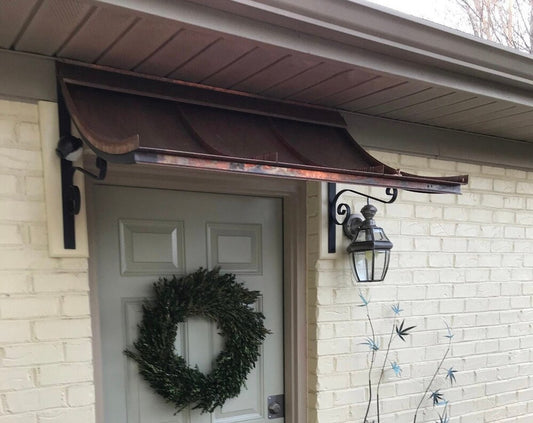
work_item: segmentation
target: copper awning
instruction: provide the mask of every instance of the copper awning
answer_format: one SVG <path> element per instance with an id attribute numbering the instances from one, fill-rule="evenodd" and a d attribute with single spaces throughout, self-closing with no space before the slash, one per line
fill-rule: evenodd
<path id="1" fill-rule="evenodd" d="M 67 63 L 57 63 L 58 77 L 67 108 L 84 141 L 101 157 L 112 162 L 150 163 L 312 180 L 392 187 L 416 191 L 460 193 L 460 185 L 467 182 L 468 176 L 460 176 L 440 178 L 411 175 L 385 165 L 371 156 L 355 142 L 346 129 L 344 119 L 337 111 L 307 105 L 284 102 L 187 83 L 111 70 L 93 66 L 80 66 Z"/>

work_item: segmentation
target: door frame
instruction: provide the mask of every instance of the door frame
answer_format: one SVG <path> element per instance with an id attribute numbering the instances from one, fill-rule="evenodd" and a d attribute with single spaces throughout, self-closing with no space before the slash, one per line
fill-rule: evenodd
<path id="1" fill-rule="evenodd" d="M 96 423 L 104 423 L 103 410 L 103 393 L 100 324 L 96 275 L 97 269 L 95 231 L 95 209 L 99 205 L 94 203 L 94 186 L 99 184 L 164 189 L 236 195 L 245 195 L 282 198 L 283 235 L 284 361 L 285 411 L 285 423 L 307 422 L 307 336 L 306 303 L 306 185 L 304 181 L 249 175 L 245 176 L 219 172 L 193 170 L 157 165 L 123 165 L 109 164 L 108 173 L 105 181 L 94 181 L 86 178 L 86 192 L 85 197 L 88 220 L 89 246 L 89 279 L 92 329 L 93 333 L 93 357 L 95 392 Z"/>

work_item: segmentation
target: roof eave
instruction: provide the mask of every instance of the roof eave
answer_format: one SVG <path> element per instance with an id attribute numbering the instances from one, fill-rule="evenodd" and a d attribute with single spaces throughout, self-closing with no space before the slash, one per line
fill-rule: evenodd
<path id="1" fill-rule="evenodd" d="M 192 0 L 185 2 L 167 2 L 163 0 L 152 0 L 148 2 L 141 0 L 104 0 L 100 2 L 131 9 L 144 14 L 154 15 L 194 25 L 271 43 L 301 51 L 307 50 L 311 40 L 314 44 L 313 53 L 341 61 L 358 61 L 358 65 L 422 80 L 431 79 L 425 68 L 413 75 L 411 66 L 402 69 L 402 62 L 435 67 L 437 82 L 445 85 L 450 81 L 442 74 L 442 68 L 467 77 L 475 77 L 522 89 L 533 90 L 533 57 L 441 26 L 363 1 L 328 0 L 327 4 L 321 0 L 301 0 L 297 2 L 290 0 Z M 391 69 L 386 57 L 372 57 L 371 53 L 400 59 L 400 63 Z M 355 57 L 346 52 L 346 45 L 365 50 L 358 53 L 364 57 Z M 493 95 L 509 98 L 502 90 Z"/>

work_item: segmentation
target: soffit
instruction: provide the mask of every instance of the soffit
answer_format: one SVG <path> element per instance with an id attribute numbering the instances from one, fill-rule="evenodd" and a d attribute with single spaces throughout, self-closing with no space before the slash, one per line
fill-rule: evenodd
<path id="1" fill-rule="evenodd" d="M 273 39 L 271 44 L 177 21 L 149 15 L 128 9 L 83 0 L 0 0 L 0 48 L 68 59 L 151 75 L 181 80 L 293 102 L 313 104 L 346 111 L 518 140 L 533 142 L 533 90 L 509 88 L 509 95 L 484 95 L 478 90 L 469 90 L 466 82 L 463 89 L 443 83 L 430 82 L 413 71 L 406 77 L 406 72 L 368 66 L 358 66 L 351 60 L 334 59 L 317 53 L 312 49 L 307 52 L 294 50 Z M 345 44 L 347 52 L 365 54 L 361 47 Z M 493 82 L 499 93 L 506 91 L 500 82 Z M 457 81 L 465 81 L 464 75 L 457 75 Z"/>

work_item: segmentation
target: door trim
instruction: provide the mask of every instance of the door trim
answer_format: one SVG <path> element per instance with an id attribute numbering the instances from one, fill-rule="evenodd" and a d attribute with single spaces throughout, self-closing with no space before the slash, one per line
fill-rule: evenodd
<path id="1" fill-rule="evenodd" d="M 306 182 L 293 180 L 251 176 L 173 168 L 156 165 L 112 165 L 108 168 L 108 175 L 105 181 L 86 180 L 87 187 L 86 192 L 90 254 L 89 259 L 89 272 L 91 315 L 93 335 L 93 353 L 96 412 L 96 423 L 104 423 L 103 406 L 102 366 L 100 348 L 99 312 L 96 277 L 98 264 L 94 253 L 96 246 L 94 233 L 95 227 L 95 209 L 99 205 L 94 203 L 94 186 L 98 184 L 127 186 L 240 195 L 249 195 L 281 198 L 283 203 L 283 259 L 284 279 L 283 283 L 284 305 L 284 377 L 286 405 L 285 418 L 286 423 L 307 422 L 307 339 L 306 304 Z"/>

